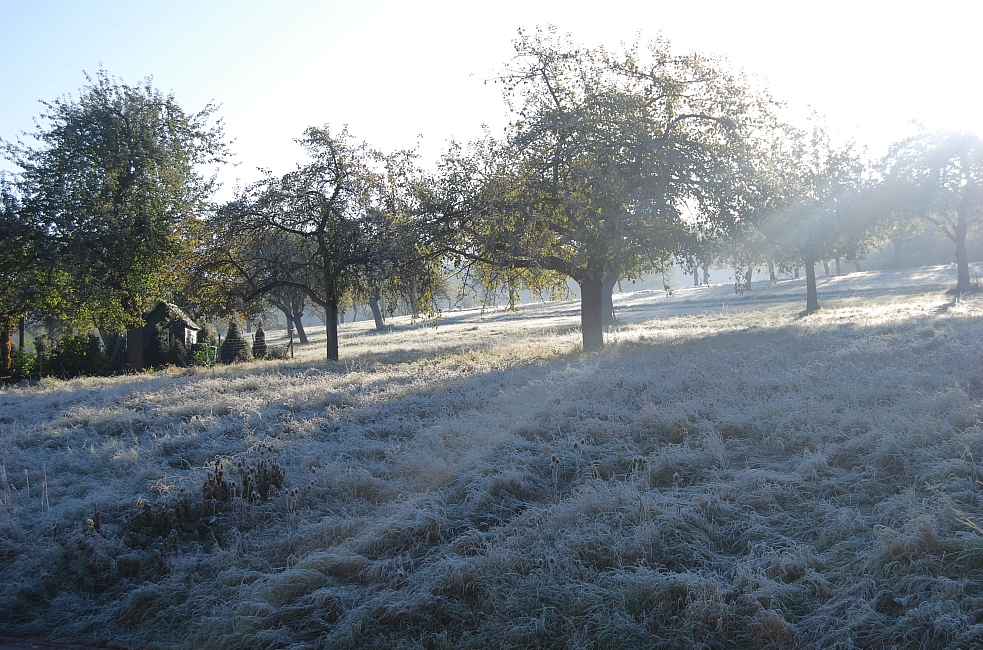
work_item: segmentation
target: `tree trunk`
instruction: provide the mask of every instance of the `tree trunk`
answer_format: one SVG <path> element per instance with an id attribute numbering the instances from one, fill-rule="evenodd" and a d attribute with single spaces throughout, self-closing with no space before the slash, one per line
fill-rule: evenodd
<path id="1" fill-rule="evenodd" d="M 703 284 L 709 287 L 710 285 L 709 269 L 707 265 L 703 265 Z"/>
<path id="2" fill-rule="evenodd" d="M 603 292 L 603 282 L 600 272 L 588 276 L 579 282 L 581 293 L 581 316 L 583 351 L 588 352 L 603 348 L 603 321 L 602 314 Z"/>
<path id="3" fill-rule="evenodd" d="M 613 290 L 618 281 L 618 272 L 610 272 L 607 276 L 602 279 L 602 326 L 608 326 L 616 324 L 616 317 L 613 305 Z"/>
<path id="4" fill-rule="evenodd" d="M 773 261 L 768 263 L 769 280 L 772 282 L 776 281 L 777 277 L 775 265 Z"/>
<path id="5" fill-rule="evenodd" d="M 853 262 L 856 272 L 861 272 L 861 270 L 862 270 L 860 265 L 859 260 L 854 260 Z"/>
<path id="6" fill-rule="evenodd" d="M 753 267 L 749 267 L 745 273 L 745 286 L 750 288 L 753 278 L 753 271 L 754 271 Z"/>
<path id="7" fill-rule="evenodd" d="M 300 313 L 294 313 L 291 318 L 297 332 L 297 334 L 301 344 L 307 344 L 309 341 L 302 323 L 302 312 Z"/>
<path id="8" fill-rule="evenodd" d="M 795 279 L 799 279 L 800 277 L 799 268 L 797 265 L 794 270 L 794 277 Z"/>
<path id="9" fill-rule="evenodd" d="M 695 266 L 693 274 L 694 283 L 694 287 L 698 287 L 700 286 L 699 275 L 699 268 Z"/>
<path id="10" fill-rule="evenodd" d="M 0 326 L 0 374 L 6 375 L 10 370 L 12 366 L 12 352 L 13 344 L 11 335 L 12 333 L 12 320 L 4 318 Z"/>
<path id="11" fill-rule="evenodd" d="M 956 250 L 957 276 L 957 283 L 956 290 L 958 294 L 969 292 L 971 288 L 968 264 L 968 254 L 966 244 L 967 227 L 960 217 L 960 222 L 954 230 Z"/>
<path id="12" fill-rule="evenodd" d="M 369 300 L 369 304 L 374 320 L 376 331 L 384 331 L 385 327 L 383 315 L 380 306 L 380 295 L 378 290 L 375 290 Z"/>
<path id="13" fill-rule="evenodd" d="M 327 358 L 330 361 L 337 361 L 339 357 L 338 326 L 338 306 L 336 298 L 329 298 L 325 307 L 325 318 Z"/>
<path id="14" fill-rule="evenodd" d="M 836 275 L 840 275 L 841 271 L 840 262 L 840 258 L 838 257 L 836 258 L 835 259 L 835 273 Z"/>
<path id="15" fill-rule="evenodd" d="M 818 301 L 818 296 L 816 282 L 815 261 L 806 260 L 805 264 L 807 283 L 807 307 L 806 311 L 809 315 L 820 309 Z"/>
<path id="16" fill-rule="evenodd" d="M 141 372 L 143 369 L 143 326 L 129 326 L 127 329 L 127 342 L 126 355 L 127 363 L 134 372 Z"/>
<path id="17" fill-rule="evenodd" d="M 824 268 L 824 275 L 829 277 L 830 273 L 830 269 L 828 260 L 823 259 L 822 263 Z"/>

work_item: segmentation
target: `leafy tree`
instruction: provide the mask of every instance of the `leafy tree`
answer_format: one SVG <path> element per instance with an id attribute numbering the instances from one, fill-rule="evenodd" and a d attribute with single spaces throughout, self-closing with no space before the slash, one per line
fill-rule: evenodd
<path id="1" fill-rule="evenodd" d="M 11 368 L 12 332 L 16 325 L 28 312 L 51 313 L 56 311 L 61 297 L 56 287 L 61 276 L 54 263 L 54 252 L 42 222 L 22 206 L 15 189 L 5 178 L 0 178 L 0 230 L 3 234 L 3 240 L 0 246 L 0 374 L 6 373 Z"/>
<path id="2" fill-rule="evenodd" d="M 826 128 L 817 121 L 809 132 L 785 125 L 772 142 L 767 169 L 762 173 L 768 186 L 758 209 L 757 227 L 743 235 L 744 260 L 755 254 L 774 261 L 780 270 L 787 271 L 801 264 L 805 266 L 807 285 L 807 314 L 819 310 L 815 266 L 818 262 L 839 257 L 860 258 L 878 235 L 878 211 L 865 189 L 866 165 L 851 143 L 841 146 L 834 145 Z"/>
<path id="3" fill-rule="evenodd" d="M 699 55 L 673 56 L 665 42 L 654 41 L 645 52 L 638 45 L 619 54 L 579 47 L 551 32 L 521 33 L 515 42 L 516 56 L 500 78 L 507 102 L 517 118 L 510 124 L 502 141 L 488 137 L 466 152 L 451 150 L 443 162 L 447 202 L 439 208 L 445 220 L 456 220 L 463 237 L 454 251 L 461 260 L 528 270 L 525 282 L 544 287 L 571 277 L 580 287 L 583 346 L 586 351 L 603 346 L 603 297 L 620 277 L 631 277 L 662 266 L 680 249 L 694 223 L 714 238 L 732 230 L 740 223 L 754 183 L 754 132 L 770 124 L 769 100 L 726 72 L 715 62 Z"/>
<path id="4" fill-rule="evenodd" d="M 981 228 L 983 220 L 983 140 L 976 134 L 947 131 L 932 133 L 924 131 L 893 145 L 884 162 L 887 184 L 896 196 L 895 206 L 902 213 L 915 213 L 933 226 L 954 244 L 957 269 L 957 293 L 970 292 L 969 260 L 967 237 L 972 230 Z"/>
<path id="5" fill-rule="evenodd" d="M 220 216 L 229 232 L 239 232 L 242 246 L 231 247 L 225 265 L 244 287 L 239 293 L 247 299 L 285 288 L 299 290 L 325 311 L 327 359 L 338 360 L 338 311 L 343 300 L 375 280 L 399 281 L 418 259 L 415 236 L 406 203 L 412 155 L 402 151 L 387 157 L 363 144 L 356 144 L 346 130 L 335 136 L 326 128 L 309 128 L 300 142 L 307 150 L 312 161 L 279 178 L 271 176 L 250 188 L 221 211 Z"/>
<path id="6" fill-rule="evenodd" d="M 197 297 L 202 313 L 223 316 L 234 311 L 260 313 L 264 307 L 273 306 L 284 314 L 288 327 L 293 324 L 303 344 L 309 342 L 301 321 L 309 299 L 304 287 L 317 287 L 316 270 L 310 263 L 314 256 L 313 242 L 306 238 L 258 223 L 256 218 L 243 212 L 244 208 L 241 198 L 220 209 L 217 217 L 211 221 L 213 240 L 200 256 L 194 272 L 195 287 L 189 292 Z"/>
<path id="7" fill-rule="evenodd" d="M 19 184 L 27 210 L 42 217 L 57 246 L 60 267 L 68 273 L 76 302 L 104 333 L 128 329 L 128 362 L 135 368 L 142 368 L 142 313 L 152 300 L 162 297 L 176 284 L 176 270 L 198 226 L 195 218 L 203 213 L 215 182 L 201 173 L 201 165 L 223 161 L 226 151 L 221 125 L 210 123 L 216 107 L 209 105 L 196 114 L 183 111 L 172 95 L 162 95 L 147 78 L 140 86 L 125 85 L 101 70 L 81 91 L 77 100 L 69 96 L 45 104 L 33 146 L 21 142 L 4 144 L 7 157 L 21 168 Z"/>
<path id="8" fill-rule="evenodd" d="M 271 290 L 267 295 L 268 302 L 283 313 L 288 325 L 292 324 L 293 328 L 297 333 L 300 343 L 306 345 L 309 341 L 303 323 L 303 318 L 307 303 L 307 296 L 303 291 L 292 286 L 282 286 Z"/>

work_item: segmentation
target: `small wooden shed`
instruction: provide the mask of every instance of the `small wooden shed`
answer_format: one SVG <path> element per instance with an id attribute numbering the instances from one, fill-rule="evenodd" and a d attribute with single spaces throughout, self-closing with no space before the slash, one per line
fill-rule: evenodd
<path id="1" fill-rule="evenodd" d="M 163 363 L 176 363 L 180 364 L 178 359 L 169 358 L 176 354 L 175 343 L 180 341 L 183 345 L 185 351 L 190 351 L 197 342 L 197 334 L 200 328 L 190 317 L 174 304 L 159 301 L 154 308 L 145 314 L 146 325 L 144 329 L 143 344 L 144 359 L 155 365 Z M 156 350 L 155 334 L 158 330 L 166 334 L 166 349 Z M 161 355 L 167 358 L 161 359 L 151 359 L 150 357 Z"/>

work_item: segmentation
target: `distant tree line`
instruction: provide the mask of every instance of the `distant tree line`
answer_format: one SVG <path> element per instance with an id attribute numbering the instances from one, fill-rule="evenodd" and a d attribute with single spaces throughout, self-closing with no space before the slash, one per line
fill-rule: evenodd
<path id="1" fill-rule="evenodd" d="M 867 161 L 854 144 L 837 144 L 817 115 L 806 129 L 779 120 L 776 100 L 718 60 L 698 54 L 676 55 L 663 40 L 616 49 L 584 47 L 551 28 L 518 34 L 514 56 L 495 80 L 513 117 L 502 134 L 450 145 L 435 167 L 425 170 L 412 151 L 380 152 L 343 130 L 311 126 L 300 139 L 308 158 L 283 176 L 269 173 L 222 204 L 215 200 L 215 169 L 229 159 L 229 145 L 213 105 L 189 114 L 148 80 L 131 87 L 100 70 L 78 93 L 45 103 L 35 132 L 1 145 L 19 172 L 0 181 L 0 377 L 24 372 L 23 322 L 68 324 L 69 334 L 98 332 L 98 337 L 71 342 L 78 355 L 94 346 L 136 370 L 142 369 L 143 315 L 157 300 L 180 304 L 197 318 L 211 320 L 277 309 L 305 341 L 302 316 L 311 305 L 325 316 L 327 359 L 339 359 L 339 313 L 358 304 L 369 309 L 379 330 L 396 308 L 419 316 L 439 313 L 439 300 L 450 299 L 450 283 L 506 289 L 511 302 L 522 288 L 540 295 L 563 295 L 570 280 L 579 287 L 583 350 L 603 347 L 605 326 L 613 320 L 612 293 L 617 283 L 681 264 L 700 282 L 699 270 L 722 258 L 735 268 L 735 290 L 743 291 L 757 267 L 775 275 L 806 269 L 806 312 L 819 310 L 815 264 L 858 264 L 873 245 L 930 227 L 950 239 L 957 268 L 957 293 L 971 291 L 969 243 L 983 222 L 983 143 L 974 133 L 920 131 L 895 143 L 881 161 Z"/>

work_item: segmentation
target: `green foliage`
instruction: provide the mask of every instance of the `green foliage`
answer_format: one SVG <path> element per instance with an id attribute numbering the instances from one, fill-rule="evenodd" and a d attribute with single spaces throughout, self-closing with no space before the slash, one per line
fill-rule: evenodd
<path id="1" fill-rule="evenodd" d="M 188 353 L 188 364 L 195 366 L 208 366 L 213 364 L 216 360 L 218 337 L 217 333 L 213 327 L 209 326 L 205 326 L 198 331 L 196 343 Z"/>
<path id="2" fill-rule="evenodd" d="M 654 41 L 646 51 L 636 45 L 618 53 L 578 46 L 551 30 L 519 35 L 515 42 L 516 55 L 500 78 L 509 107 L 517 117 L 508 127 L 502 142 L 488 137 L 468 151 L 453 150 L 443 159 L 442 188 L 434 208 L 444 222 L 454 218 L 461 237 L 454 250 L 465 261 L 522 270 L 521 282 L 541 287 L 554 283 L 558 273 L 580 284 L 583 345 L 586 350 L 602 346 L 602 293 L 619 278 L 657 269 L 684 247 L 694 226 L 711 239 L 734 231 L 745 216 L 745 207 L 757 191 L 758 135 L 773 127 L 768 98 L 724 71 L 720 64 L 700 55 L 675 56 L 664 41 Z"/>
<path id="3" fill-rule="evenodd" d="M 214 182 L 201 173 L 201 166 L 222 160 L 226 152 L 221 127 L 208 124 L 216 108 L 210 105 L 198 113 L 185 113 L 170 94 L 166 96 L 151 86 L 149 79 L 139 86 L 125 85 L 101 70 L 82 89 L 78 98 L 67 96 L 46 104 L 33 137 L 38 145 L 6 144 L 6 156 L 21 168 L 18 187 L 23 198 L 23 212 L 38 222 L 38 231 L 50 234 L 57 249 L 57 266 L 66 276 L 65 295 L 76 309 L 109 330 L 139 324 L 145 304 L 173 286 L 199 227 L 195 217 L 203 212 Z"/>
<path id="4" fill-rule="evenodd" d="M 36 364 L 36 357 L 24 348 L 18 348 L 13 351 L 11 355 L 11 363 L 10 374 L 13 379 L 25 379 L 30 377 L 35 370 Z"/>
<path id="5" fill-rule="evenodd" d="M 957 268 L 957 292 L 964 293 L 971 290 L 969 266 L 968 234 L 983 232 L 983 138 L 975 134 L 950 131 L 930 132 L 921 129 L 919 133 L 894 144 L 882 163 L 888 189 L 895 197 L 892 208 L 902 224 L 913 216 L 921 220 L 954 243 Z"/>
<path id="6" fill-rule="evenodd" d="M 254 357 L 257 359 L 265 359 L 267 355 L 267 345 L 265 339 L 265 333 L 261 324 L 255 333 L 252 352 Z"/>
<path id="7" fill-rule="evenodd" d="M 247 361 L 251 359 L 251 355 L 248 342 L 244 338 L 237 318 L 230 319 L 229 328 L 226 337 L 222 344 L 220 352 L 220 358 L 223 363 L 227 364 Z"/>
<path id="8" fill-rule="evenodd" d="M 167 322 L 156 323 L 152 329 L 149 328 L 145 330 L 144 337 L 149 337 L 149 342 L 146 353 L 145 364 L 152 367 L 161 367 L 167 365 L 170 361 L 169 336 Z"/>
<path id="9" fill-rule="evenodd" d="M 113 347 L 112 351 L 109 355 L 109 366 L 112 372 L 116 372 L 121 371 L 124 367 L 126 363 L 126 349 L 127 341 L 125 337 L 121 335 L 114 337 Z"/>
<path id="10" fill-rule="evenodd" d="M 35 211 L 24 209 L 14 187 L 0 174 L 0 233 L 4 234 L 0 248 L 0 319 L 14 321 L 30 310 L 55 311 L 58 300 L 54 287 L 61 276 L 52 267 L 54 252 L 51 239 L 46 233 L 40 217 Z"/>
<path id="11" fill-rule="evenodd" d="M 199 330 L 197 334 L 197 344 L 208 346 L 217 346 L 218 342 L 218 335 L 214 327 L 207 325 Z"/>
<path id="12" fill-rule="evenodd" d="M 83 375 L 105 375 L 109 373 L 110 366 L 108 357 L 103 349 L 99 337 L 92 334 L 66 334 L 51 352 L 50 361 L 44 369 L 45 374 L 53 376 L 66 377 L 73 377 Z"/>

